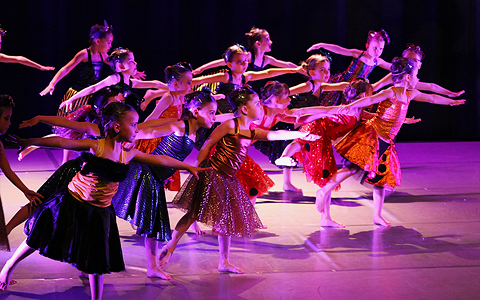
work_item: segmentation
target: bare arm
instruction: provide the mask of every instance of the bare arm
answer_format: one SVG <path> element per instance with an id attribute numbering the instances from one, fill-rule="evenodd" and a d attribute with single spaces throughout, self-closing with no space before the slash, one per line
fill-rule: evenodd
<path id="1" fill-rule="evenodd" d="M 299 66 L 291 62 L 284 61 L 280 60 L 277 59 L 272 56 L 265 55 L 266 57 L 265 65 L 269 65 L 268 64 L 272 65 L 276 67 L 283 68 L 298 68 Z"/>
<path id="2" fill-rule="evenodd" d="M 380 80 L 375 83 L 372 84 L 372 87 L 374 92 L 379 90 L 385 86 L 392 83 L 392 73 L 390 73 L 388 74 Z"/>
<path id="3" fill-rule="evenodd" d="M 82 49 L 84 50 L 79 51 L 69 62 L 58 71 L 52 79 L 49 84 L 44 90 L 39 93 L 42 97 L 48 93 L 53 94 L 56 84 L 74 68 L 81 62 L 87 59 L 87 53 L 86 49 Z"/>
<path id="4" fill-rule="evenodd" d="M 77 122 L 69 120 L 63 117 L 53 116 L 37 116 L 29 120 L 23 121 L 19 126 L 19 128 L 31 127 L 41 122 L 46 124 L 68 128 L 78 132 L 91 135 L 98 136 L 100 135 L 100 131 L 98 125 L 93 123 L 85 122 Z"/>
<path id="5" fill-rule="evenodd" d="M 390 71 L 391 63 L 387 62 L 381 58 L 378 58 L 377 61 L 377 65 L 382 68 L 387 70 Z"/>
<path id="6" fill-rule="evenodd" d="M 151 127 L 147 127 L 139 130 L 139 131 L 136 136 L 136 139 L 150 139 L 167 136 L 175 132 L 179 132 L 180 131 L 180 127 L 184 128 L 184 123 L 185 122 L 176 120 L 176 122 L 172 122 L 164 124 L 163 126 Z M 148 122 L 162 120 L 164 119 L 157 119 L 159 120 L 155 120 L 147 121 Z"/>
<path id="7" fill-rule="evenodd" d="M 254 71 L 245 72 L 246 81 L 252 81 L 279 76 L 285 74 L 292 73 L 296 73 L 300 71 L 302 67 L 298 67 L 294 68 L 272 68 L 265 70 L 256 72 Z"/>
<path id="8" fill-rule="evenodd" d="M 49 137 L 41 138 L 23 139 L 12 135 L 10 140 L 21 147 L 19 152 L 20 152 L 27 147 L 33 145 L 35 146 L 59 148 L 79 151 L 92 149 L 96 150 L 98 142 L 90 139 L 81 139 L 79 140 L 67 139 L 59 137 Z"/>
<path id="9" fill-rule="evenodd" d="M 47 71 L 54 70 L 54 67 L 46 66 L 41 65 L 25 57 L 21 56 L 11 56 L 3 54 L 0 53 L 0 62 L 3 63 L 18 63 L 26 66 L 35 68 L 43 71 Z"/>
<path id="10" fill-rule="evenodd" d="M 307 81 L 307 82 L 299 84 L 290 88 L 290 94 L 292 95 L 304 93 L 311 91 L 313 88 L 313 84 L 309 81 Z"/>
<path id="11" fill-rule="evenodd" d="M 215 60 L 201 66 L 192 71 L 192 75 L 196 75 L 200 74 L 206 70 L 209 69 L 222 66 L 226 66 L 224 59 L 217 59 L 219 60 Z"/>
<path id="12" fill-rule="evenodd" d="M 192 86 L 194 86 L 205 83 L 226 82 L 224 83 L 228 82 L 228 74 L 226 73 L 216 73 L 218 74 L 214 74 L 205 76 L 197 77 L 192 79 Z"/>
<path id="13" fill-rule="evenodd" d="M 452 106 L 461 105 L 465 103 L 465 99 L 456 100 L 445 97 L 435 94 L 428 94 L 422 93 L 417 90 L 411 90 L 412 92 L 411 97 L 412 95 L 412 100 L 418 101 L 421 102 L 426 102 L 434 104 L 444 105 L 448 105 Z"/>
<path id="14" fill-rule="evenodd" d="M 418 82 L 414 89 L 429 91 L 451 97 L 457 97 L 463 94 L 465 91 L 463 90 L 459 92 L 453 92 L 434 83 L 432 83 Z"/>
<path id="15" fill-rule="evenodd" d="M 152 112 L 145 120 L 146 121 L 157 119 L 161 116 L 166 109 L 173 104 L 173 98 L 170 93 L 166 93 L 158 102 L 155 108 Z"/>
<path id="16" fill-rule="evenodd" d="M 157 89 L 168 90 L 168 86 L 167 84 L 157 80 L 145 81 L 136 79 L 132 79 L 132 86 L 133 88 L 144 89 L 156 88 Z"/>
<path id="17" fill-rule="evenodd" d="M 322 48 L 324 49 L 340 55 L 347 56 L 358 57 L 363 51 L 356 49 L 349 49 L 333 44 L 322 43 L 318 43 L 311 46 L 307 51 L 308 52 Z"/>
<path id="18" fill-rule="evenodd" d="M 231 129 L 234 128 L 234 121 L 232 120 L 228 120 L 216 128 L 215 129 L 205 143 L 202 148 L 199 152 L 196 160 L 195 165 L 197 165 L 206 159 L 212 147 L 222 138 L 227 134 L 228 134 Z"/>
<path id="19" fill-rule="evenodd" d="M 393 96 L 393 92 L 391 88 L 384 90 L 372 96 L 368 96 L 363 98 L 361 98 L 347 105 L 345 105 L 345 108 L 349 109 L 365 107 L 369 106 L 373 104 L 378 103 L 392 97 Z"/>

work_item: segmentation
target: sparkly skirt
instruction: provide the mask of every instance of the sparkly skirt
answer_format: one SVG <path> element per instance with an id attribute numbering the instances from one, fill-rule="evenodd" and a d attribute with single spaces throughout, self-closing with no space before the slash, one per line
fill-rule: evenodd
<path id="1" fill-rule="evenodd" d="M 171 231 L 164 188 L 164 181 L 155 177 L 149 166 L 142 165 L 131 163 L 129 171 L 125 180 L 120 183 L 117 192 L 112 200 L 112 204 L 118 217 L 125 220 L 138 227 L 137 234 L 161 241 L 167 241 L 171 239 Z"/>
<path id="2" fill-rule="evenodd" d="M 57 116 L 65 117 L 70 120 L 75 120 L 75 118 L 78 118 L 78 114 L 84 112 L 76 112 L 81 108 L 87 105 L 89 100 L 93 95 L 89 95 L 78 99 L 74 102 L 72 110 L 68 111 L 65 110 L 65 106 L 57 111 Z M 79 133 L 72 130 L 66 129 L 62 127 L 53 127 L 53 132 L 61 136 L 67 138 L 71 138 L 78 139 L 83 135 Z M 62 100 L 62 103 L 66 101 L 79 92 L 73 88 L 69 88 L 69 89 L 65 94 Z M 78 138 L 77 135 L 81 135 Z M 72 135 L 72 137 L 69 136 Z"/>
<path id="3" fill-rule="evenodd" d="M 236 177 L 230 177 L 214 169 L 203 171 L 198 173 L 199 179 L 190 175 L 172 202 L 175 207 L 187 212 L 192 212 L 197 221 L 201 222 L 212 228 L 219 233 L 225 235 L 234 235 L 240 237 L 247 237 L 259 229 L 264 228 L 259 218 L 244 189 Z M 204 161 L 199 166 L 209 166 L 208 162 Z"/>
<path id="4" fill-rule="evenodd" d="M 245 160 L 235 175 L 246 192 L 249 198 L 258 197 L 265 193 L 276 184 L 273 181 L 249 155 L 246 155 Z"/>
<path id="5" fill-rule="evenodd" d="M 115 214 L 112 206 L 105 208 L 99 208 L 75 199 L 70 193 L 67 188 L 63 188 L 47 200 L 42 203 L 26 223 L 24 232 L 27 236 L 27 246 L 39 251 L 41 255 L 59 261 L 69 263 L 79 270 L 89 274 L 102 274 L 121 271 L 125 270 Z"/>
<path id="6" fill-rule="evenodd" d="M 365 181 L 377 186 L 387 186 L 392 187 L 399 186 L 401 182 L 401 172 L 400 165 L 394 142 L 387 143 L 380 139 L 370 122 L 364 121 L 347 135 L 339 142 L 335 146 L 338 154 L 367 172 L 367 177 Z"/>
<path id="7" fill-rule="evenodd" d="M 300 152 L 296 153 L 294 157 L 303 164 L 304 170 L 308 181 L 312 181 L 320 187 L 323 187 L 337 171 L 337 167 L 332 146 L 332 142 L 348 133 L 354 127 L 357 122 L 356 117 L 340 115 L 334 118 L 325 118 L 319 119 L 304 125 L 300 129 L 303 133 L 308 131 L 313 134 L 319 135 L 322 137 L 315 141 L 305 141 L 300 139 L 296 140 L 302 146 Z"/>

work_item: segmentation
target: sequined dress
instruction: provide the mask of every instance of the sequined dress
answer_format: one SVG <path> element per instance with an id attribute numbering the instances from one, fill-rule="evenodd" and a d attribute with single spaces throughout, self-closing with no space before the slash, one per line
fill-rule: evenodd
<path id="1" fill-rule="evenodd" d="M 337 153 L 367 172 L 366 181 L 377 186 L 387 186 L 392 187 L 399 186 L 401 182 L 401 173 L 399 161 L 394 141 L 397 134 L 405 120 L 410 100 L 409 92 L 407 90 L 407 104 L 397 100 L 396 88 L 392 88 L 394 94 L 393 98 L 380 102 L 375 117 L 361 123 L 341 140 L 335 146 Z"/>
<path id="2" fill-rule="evenodd" d="M 56 260 L 69 263 L 79 270 L 89 274 L 102 274 L 121 271 L 125 270 L 115 214 L 110 200 L 116 191 L 119 182 L 125 178 L 128 168 L 125 164 L 127 154 L 123 150 L 118 163 L 101 157 L 104 147 L 104 140 L 99 140 L 95 156 L 89 153 L 81 154 L 85 162 L 81 171 L 76 174 L 67 187 L 63 188 L 41 204 L 25 224 L 26 241 L 28 246 L 39 251 L 41 255 Z"/>
<path id="3" fill-rule="evenodd" d="M 171 239 L 171 231 L 164 188 L 164 181 L 172 175 L 176 170 L 169 168 L 154 166 L 147 166 L 134 163 L 131 163 L 129 171 L 125 180 L 120 183 L 117 193 L 112 200 L 117 216 L 137 226 L 137 234 L 161 241 L 167 241 Z M 182 161 L 190 154 L 194 146 L 194 141 L 189 138 L 189 123 L 185 119 L 185 132 L 183 136 L 179 136 L 172 134 L 163 138 L 156 149 L 151 153 L 155 155 L 166 155 Z"/>
<path id="4" fill-rule="evenodd" d="M 217 143 L 215 151 L 211 158 L 202 162 L 200 166 L 212 167 L 212 169 L 198 173 L 199 179 L 191 175 L 183 185 L 181 189 L 172 202 L 175 207 L 187 212 L 192 212 L 197 221 L 201 222 L 212 228 L 221 234 L 242 237 L 249 236 L 263 226 L 245 191 L 236 177 L 235 174 L 243 162 L 249 147 L 255 135 L 255 131 L 251 130 L 250 137 L 240 134 L 238 120 L 234 118 L 235 126 L 235 133 L 226 135 Z"/>

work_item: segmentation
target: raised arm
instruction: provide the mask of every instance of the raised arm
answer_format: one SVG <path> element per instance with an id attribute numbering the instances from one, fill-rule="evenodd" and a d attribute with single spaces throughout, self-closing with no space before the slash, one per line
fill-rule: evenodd
<path id="1" fill-rule="evenodd" d="M 434 83 L 432 83 L 418 82 L 414 89 L 418 89 L 417 90 L 429 91 L 440 94 L 445 95 L 449 97 L 457 97 L 463 94 L 465 91 L 463 90 L 459 92 L 453 92 Z"/>
<path id="2" fill-rule="evenodd" d="M 205 71 L 205 70 L 213 68 L 222 66 L 226 66 L 224 59 L 217 59 L 219 60 L 215 60 L 201 66 L 197 68 L 192 71 L 192 75 L 198 75 Z"/>
<path id="3" fill-rule="evenodd" d="M 0 53 L 0 62 L 3 63 L 17 63 L 38 69 L 42 71 L 48 71 L 53 70 L 56 68 L 49 66 L 44 66 L 37 63 L 25 57 L 21 56 L 11 56 Z"/>
<path id="4" fill-rule="evenodd" d="M 378 81 L 372 84 L 373 91 L 375 92 L 379 90 L 385 86 L 392 83 L 392 73 L 390 73 L 388 74 Z"/>
<path id="5" fill-rule="evenodd" d="M 418 101 L 421 102 L 426 102 L 434 104 L 443 105 L 448 105 L 452 106 L 461 105 L 465 103 L 465 99 L 456 100 L 445 97 L 435 94 L 426 94 L 421 92 L 417 90 L 411 90 L 412 92 L 411 97 L 412 95 L 412 100 Z"/>
<path id="6" fill-rule="evenodd" d="M 82 61 L 87 59 L 87 53 L 86 49 L 82 49 L 84 50 L 79 51 L 69 62 L 58 71 L 52 79 L 49 84 L 44 90 L 39 93 L 42 97 L 48 93 L 53 94 L 56 84 L 64 77 L 74 68 Z"/>
<path id="7" fill-rule="evenodd" d="M 157 103 L 155 108 L 152 112 L 145 120 L 146 121 L 158 119 L 163 113 L 167 108 L 173 104 L 173 98 L 170 93 L 166 93 Z"/>
<path id="8" fill-rule="evenodd" d="M 265 61 L 265 65 L 269 65 L 268 64 L 272 65 L 276 67 L 283 68 L 298 68 L 298 65 L 294 64 L 295 63 L 279 60 L 273 57 L 274 56 L 265 55 L 266 59 Z"/>
<path id="9" fill-rule="evenodd" d="M 362 52 L 361 50 L 355 49 L 349 49 L 333 44 L 322 43 L 318 43 L 311 46 L 307 51 L 308 52 L 322 48 L 324 49 L 340 55 L 347 56 L 358 57 Z"/>
<path id="10" fill-rule="evenodd" d="M 53 116 L 37 116 L 29 120 L 23 121 L 19 126 L 19 128 L 31 127 L 39 123 L 39 122 L 55 126 L 65 127 L 81 133 L 97 136 L 101 135 L 98 125 L 94 123 L 84 122 L 77 122 L 69 120 L 63 117 Z"/>
<path id="11" fill-rule="evenodd" d="M 279 76 L 285 74 L 291 73 L 295 73 L 299 72 L 302 68 L 301 67 L 298 67 L 294 68 L 272 68 L 265 70 L 256 72 L 254 71 L 246 72 L 245 75 L 247 82 L 252 81 Z"/>

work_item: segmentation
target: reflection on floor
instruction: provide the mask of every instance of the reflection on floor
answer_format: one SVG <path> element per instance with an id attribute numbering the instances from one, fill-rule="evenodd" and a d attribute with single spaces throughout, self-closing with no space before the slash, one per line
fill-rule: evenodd
<path id="1" fill-rule="evenodd" d="M 170 281 L 146 278 L 145 272 L 146 262 L 142 238 L 136 236 L 130 225 L 122 220 L 118 220 L 127 271 L 121 273 L 106 275 L 104 299 L 480 299 L 480 142 L 459 142 L 454 143 L 399 143 L 398 150 L 402 166 L 402 184 L 389 196 L 384 207 L 384 217 L 393 223 L 391 228 L 382 228 L 372 224 L 371 187 L 361 185 L 353 179 L 346 180 L 339 192 L 333 194 L 332 216 L 337 221 L 346 225 L 345 229 L 321 228 L 314 204 L 316 187 L 306 181 L 301 168 L 294 170 L 294 183 L 303 189 L 303 194 L 282 191 L 282 173 L 253 148 L 250 152 L 277 184 L 270 193 L 258 199 L 256 207 L 259 215 L 268 229 L 262 230 L 249 239 L 232 238 L 231 260 L 246 271 L 243 275 L 219 274 L 216 270 L 218 259 L 217 239 L 208 228 L 206 235 L 198 236 L 190 232 L 183 238 L 166 269 L 174 278 Z M 89 299 L 88 281 L 79 279 L 76 270 L 66 264 L 49 260 L 36 253 L 20 263 L 13 275 L 19 282 L 0 294 L 0 299 Z M 58 165 L 62 152 L 55 150 L 37 150 L 20 162 L 16 161 L 14 150 L 6 150 L 9 160 L 24 182 L 33 189 L 38 188 Z M 2 201 L 7 221 L 26 200 L 2 174 L 0 178 Z M 10 234 L 10 244 L 13 252 L 24 238 L 20 226 Z M 169 211 L 173 227 L 182 214 L 172 207 Z M 1 266 L 10 257 L 11 253 L 0 252 Z M 167 199 L 171 200 L 175 193 L 167 191 Z"/>

